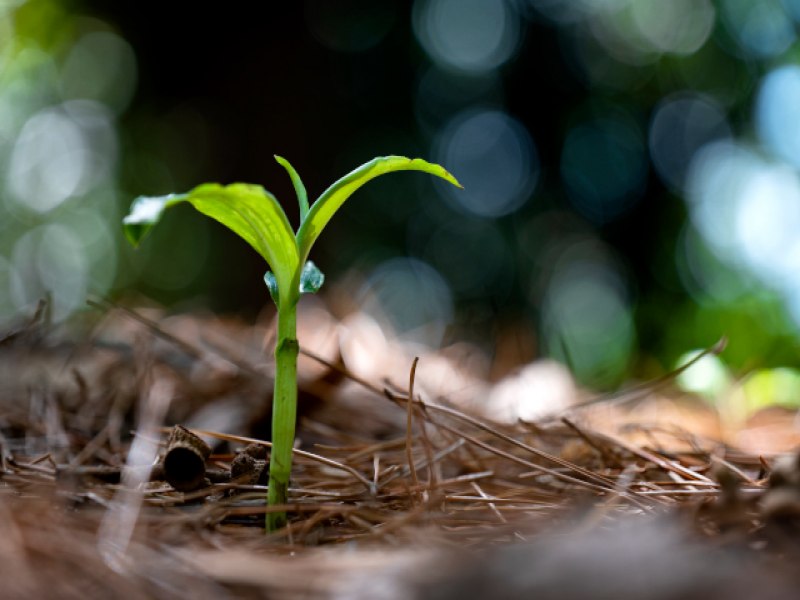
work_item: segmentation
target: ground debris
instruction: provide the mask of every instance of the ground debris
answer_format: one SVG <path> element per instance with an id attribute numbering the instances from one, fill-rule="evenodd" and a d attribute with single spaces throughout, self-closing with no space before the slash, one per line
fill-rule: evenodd
<path id="1" fill-rule="evenodd" d="M 800 556 L 795 530 L 800 500 L 798 456 L 752 456 L 691 426 L 683 398 L 681 426 L 663 420 L 636 421 L 601 404 L 529 422 L 494 422 L 471 401 L 462 405 L 415 389 L 413 375 L 409 391 L 392 380 L 368 379 L 352 371 L 336 344 L 321 340 L 322 356 L 306 345 L 300 378 L 301 409 L 286 528 L 268 536 L 264 532 L 271 369 L 266 353 L 271 333 L 269 322 L 251 325 L 198 316 L 165 317 L 156 310 L 133 311 L 104 305 L 93 324 L 78 332 L 52 328 L 37 316 L 0 334 L 0 567 L 4 598 L 54 597 L 231 598 L 335 598 L 584 597 L 590 589 L 607 598 L 780 597 L 794 582 L 792 565 Z M 698 420 L 708 421 L 708 409 L 698 409 Z M 336 333 L 335 323 L 317 329 Z"/>

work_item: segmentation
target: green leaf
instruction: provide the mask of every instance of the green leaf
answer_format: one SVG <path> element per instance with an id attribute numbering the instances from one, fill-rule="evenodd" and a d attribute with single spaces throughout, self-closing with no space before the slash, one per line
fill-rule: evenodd
<path id="1" fill-rule="evenodd" d="M 187 194 L 158 197 L 140 197 L 133 202 L 130 213 L 123 220 L 126 237 L 136 245 L 159 220 L 166 209 L 183 201 L 189 202 L 200 212 L 218 221 L 233 231 L 250 244 L 266 261 L 275 274 L 277 284 L 280 290 L 293 290 L 292 281 L 299 265 L 298 252 L 292 229 L 283 210 L 275 198 L 260 186 L 238 183 L 225 186 L 217 184 L 204 184 L 195 188 Z M 285 301 L 297 300 L 298 291 L 291 291 L 284 296 Z"/>
<path id="2" fill-rule="evenodd" d="M 398 156 L 377 157 L 336 182 L 323 193 L 310 209 L 297 234 L 300 261 L 304 262 L 308 257 L 311 248 L 324 228 L 336 212 L 353 193 L 370 180 L 387 173 L 410 170 L 422 171 L 441 178 L 461 188 L 461 186 L 455 178 L 441 166 L 422 160 Z"/>
<path id="3" fill-rule="evenodd" d="M 302 223 L 306 217 L 309 211 L 309 206 L 306 189 L 299 175 L 290 163 L 285 159 L 277 155 L 273 156 L 279 164 L 287 171 L 294 187 L 298 202 L 300 211 L 300 223 Z"/>
<path id="4" fill-rule="evenodd" d="M 299 290 L 301 294 L 306 293 L 317 293 L 323 284 L 325 279 L 324 275 L 312 261 L 307 261 L 304 265 L 300 277 Z"/>

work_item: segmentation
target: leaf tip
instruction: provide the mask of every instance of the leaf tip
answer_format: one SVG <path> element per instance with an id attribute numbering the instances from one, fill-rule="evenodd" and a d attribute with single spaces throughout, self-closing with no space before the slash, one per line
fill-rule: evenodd
<path id="1" fill-rule="evenodd" d="M 125 237 L 128 242 L 134 249 L 138 249 L 142 236 L 138 234 L 135 230 L 137 229 L 136 226 L 127 224 L 123 222 L 123 232 Z"/>
<path id="2" fill-rule="evenodd" d="M 449 171 L 446 170 L 444 171 L 445 175 L 444 179 L 452 184 L 456 187 L 463 190 L 464 186 L 460 183 L 458 179 L 453 176 Z"/>

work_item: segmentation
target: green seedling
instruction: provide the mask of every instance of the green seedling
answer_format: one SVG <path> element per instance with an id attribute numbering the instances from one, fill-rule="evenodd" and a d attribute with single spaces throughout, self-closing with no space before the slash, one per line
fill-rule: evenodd
<path id="1" fill-rule="evenodd" d="M 297 303 L 302 293 L 313 293 L 319 290 L 324 280 L 323 274 L 308 258 L 311 249 L 322 231 L 336 212 L 353 193 L 370 180 L 387 173 L 413 170 L 428 173 L 461 187 L 457 180 L 441 166 L 421 160 L 397 156 L 378 157 L 358 168 L 333 184 L 310 207 L 305 188 L 298 174 L 288 161 L 276 156 L 276 160 L 289 174 L 298 200 L 300 211 L 300 226 L 295 234 L 285 213 L 274 196 L 258 185 L 236 183 L 231 185 L 203 184 L 186 193 L 154 197 L 143 196 L 135 199 L 123 223 L 125 236 L 135 247 L 160 219 L 166 209 L 186 201 L 200 212 L 225 225 L 250 244 L 266 261 L 270 269 L 264 278 L 270 294 L 277 307 L 278 320 L 275 350 L 275 374 L 272 419 L 272 446 L 269 477 L 268 506 L 277 506 L 286 504 L 295 430 L 297 395 L 297 358 L 299 349 L 296 333 Z M 266 526 L 270 532 L 280 528 L 286 524 L 286 512 L 269 512 Z"/>

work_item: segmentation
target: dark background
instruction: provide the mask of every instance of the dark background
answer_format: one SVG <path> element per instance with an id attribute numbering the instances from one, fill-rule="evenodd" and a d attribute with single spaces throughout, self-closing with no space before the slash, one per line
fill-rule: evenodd
<path id="1" fill-rule="evenodd" d="M 230 2 L 208 8 L 181 3 L 118 1 L 29 2 L 17 19 L 20 31 L 30 17 L 58 7 L 59 30 L 68 41 L 96 28 L 115 32 L 131 46 L 136 60 L 136 92 L 116 121 L 120 150 L 116 181 L 120 213 L 136 195 L 183 191 L 205 181 L 260 183 L 278 196 L 296 225 L 297 213 L 289 180 L 271 155 L 288 157 L 303 177 L 312 199 L 338 178 L 376 155 L 400 154 L 437 160 L 437 137 L 455 115 L 472 108 L 498 111 L 523 126 L 532 141 L 537 182 L 520 208 L 494 218 L 465 214 L 443 198 L 444 191 L 423 175 L 393 175 L 370 184 L 351 199 L 316 245 L 313 258 L 334 286 L 349 274 L 355 303 L 368 296 L 374 271 L 394 257 L 413 257 L 432 267 L 449 286 L 450 300 L 440 317 L 444 335 L 420 338 L 428 344 L 470 339 L 492 354 L 510 330 L 521 339 L 519 361 L 549 354 L 571 365 L 583 382 L 606 388 L 631 377 L 654 375 L 672 367 L 682 354 L 712 344 L 725 333 L 731 338 L 724 363 L 735 371 L 797 364 L 797 325 L 786 312 L 782 294 L 704 242 L 690 222 L 686 191 L 665 182 L 648 157 L 648 132 L 660 103 L 673 94 L 690 93 L 713 99 L 724 112 L 732 139 L 758 144 L 751 117 L 762 76 L 782 64 L 793 64 L 796 43 L 767 55 L 750 51 L 737 36 L 731 2 L 701 3 L 715 21 L 703 43 L 691 51 L 617 54 L 603 42 L 587 2 L 565 3 L 541 0 L 507 2 L 519 34 L 515 53 L 497 67 L 477 74 L 440 65 L 415 32 L 414 21 L 424 2 L 310 1 L 283 3 Z M 186 208 L 172 214 L 137 254 L 120 245 L 119 277 L 109 292 L 121 294 L 133 288 L 178 310 L 201 307 L 253 318 L 268 302 L 261 259 L 229 232 Z M 617 115 L 629 126 L 638 154 L 625 154 L 625 146 L 579 147 L 588 164 L 568 174 L 563 165 L 567 140 L 585 124 Z M 620 211 L 593 213 L 575 200 L 575 189 L 591 190 L 638 171 Z M 735 293 L 714 294 L 694 279 L 682 244 L 697 237 L 705 271 L 717 273 Z M 562 315 L 556 283 L 560 278 L 582 299 Z M 401 335 L 420 324 L 388 309 L 388 316 Z M 469 186 L 470 173 L 459 173 L 457 165 L 443 164 Z M 405 305 L 428 296 L 408 290 Z M 793 2 L 775 4 L 793 19 Z M 435 79 L 443 101 L 424 85 Z M 566 277 L 574 263 L 586 269 Z M 599 64 L 603 75 L 586 66 Z"/>

